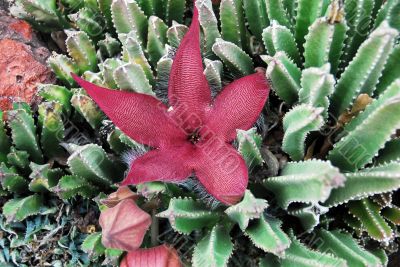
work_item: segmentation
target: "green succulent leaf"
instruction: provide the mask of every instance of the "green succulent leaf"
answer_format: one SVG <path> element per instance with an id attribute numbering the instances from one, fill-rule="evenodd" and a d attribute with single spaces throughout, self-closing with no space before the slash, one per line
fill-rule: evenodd
<path id="1" fill-rule="evenodd" d="M 172 24 L 172 26 L 167 30 L 167 34 L 168 42 L 172 47 L 178 48 L 181 41 L 187 32 L 188 31 L 188 27 L 186 25 L 180 24 L 174 21 Z"/>
<path id="2" fill-rule="evenodd" d="M 292 30 L 293 26 L 286 9 L 285 11 L 285 9 L 283 1 L 279 0 L 265 0 L 268 17 L 271 22 L 275 21 L 280 25 L 284 26 L 289 29 Z"/>
<path id="3" fill-rule="evenodd" d="M 103 58 L 111 58 L 117 55 L 121 50 L 121 46 L 120 42 L 116 39 L 112 37 L 113 36 L 108 33 L 106 33 L 104 39 L 99 41 L 98 43 L 100 54 L 101 54 Z"/>
<path id="4" fill-rule="evenodd" d="M 113 0 L 97 0 L 98 5 L 99 9 L 105 18 L 106 23 L 108 28 L 111 29 L 113 28 L 112 14 L 111 9 L 111 5 Z"/>
<path id="5" fill-rule="evenodd" d="M 281 173 L 281 176 L 268 178 L 263 181 L 264 186 L 275 194 L 279 206 L 285 209 L 287 209 L 291 203 L 295 202 L 306 203 L 314 203 L 323 202 L 328 199 L 333 189 L 342 187 L 346 177 L 338 171 L 340 170 L 331 165 L 329 161 L 313 160 L 307 160 L 309 161 L 297 162 L 290 162 L 286 164 Z"/>
<path id="6" fill-rule="evenodd" d="M 246 41 L 246 30 L 244 16 L 243 4 L 243 0 L 222 0 L 220 6 L 220 15 L 221 27 L 222 39 L 234 44 L 240 48 L 244 49 L 245 51 L 247 46 Z"/>
<path id="7" fill-rule="evenodd" d="M 367 251 L 360 247 L 354 239 L 349 234 L 341 232 L 337 230 L 331 231 L 324 230 L 320 230 L 318 233 L 317 246 L 319 251 L 328 251 L 337 257 L 343 259 L 347 262 L 347 266 L 361 266 L 365 267 L 370 266 L 381 266 L 380 260 L 371 253 Z"/>
<path id="8" fill-rule="evenodd" d="M 258 219 L 250 226 L 246 230 L 246 234 L 251 240 L 255 246 L 265 251 L 266 252 L 271 253 L 279 257 L 283 257 L 285 254 L 285 250 L 289 247 L 291 242 L 289 238 L 283 231 L 281 227 L 282 222 L 276 218 L 268 217 L 264 215 L 259 219 Z"/>
<path id="9" fill-rule="evenodd" d="M 59 181 L 56 187 L 52 188 L 52 192 L 53 191 L 58 194 L 59 197 L 63 199 L 69 199 L 78 195 L 86 198 L 90 198 L 96 195 L 99 191 L 98 187 L 94 186 L 82 177 L 75 175 L 68 175 L 62 177 Z"/>
<path id="10" fill-rule="evenodd" d="M 198 9 L 199 13 L 199 21 L 203 31 L 204 35 L 204 46 L 203 52 L 204 56 L 211 59 L 216 58 L 212 50 L 212 47 L 215 42 L 217 38 L 222 38 L 218 26 L 218 21 L 214 12 L 211 0 L 197 0 L 195 3 Z"/>
<path id="11" fill-rule="evenodd" d="M 166 52 L 165 46 L 167 42 L 167 36 L 166 36 L 168 28 L 166 24 L 159 18 L 152 15 L 149 19 L 148 29 L 148 33 L 147 52 L 149 56 L 149 59 L 153 66 L 155 66 L 159 60 Z"/>
<path id="12" fill-rule="evenodd" d="M 71 103 L 74 108 L 83 116 L 93 129 L 98 129 L 101 125 L 102 120 L 104 119 L 104 115 L 95 102 L 87 95 L 83 89 L 77 89 L 73 91 L 73 95 L 71 99 Z"/>
<path id="13" fill-rule="evenodd" d="M 304 63 L 305 68 L 314 67 L 321 67 L 330 61 L 332 65 L 332 73 L 336 73 L 339 64 L 342 51 L 346 37 L 347 25 L 342 21 L 335 21 L 340 15 L 334 14 L 336 15 L 330 14 L 330 16 L 320 18 L 314 21 L 314 23 L 310 26 L 308 34 L 305 37 L 304 51 L 305 65 Z M 333 10 L 329 12 L 341 12 L 341 10 Z M 335 8 L 335 4 L 332 4 L 331 9 Z"/>
<path id="14" fill-rule="evenodd" d="M 400 1 L 398 0 L 389 0 L 384 2 L 379 11 L 376 17 L 375 23 L 374 26 L 375 28 L 379 26 L 384 20 L 388 21 L 389 25 L 394 28 L 395 28 L 400 31 L 400 22 L 398 16 L 398 15 L 400 11 Z"/>
<path id="15" fill-rule="evenodd" d="M 329 267 L 343 267 L 347 266 L 346 261 L 340 258 L 335 257 L 331 254 L 310 249 L 303 244 L 295 238 L 293 234 L 290 234 L 291 243 L 289 248 L 285 252 L 285 258 L 280 259 L 279 266 L 286 267 L 294 266 L 301 267 L 320 267 L 324 266 Z M 260 266 L 269 266 L 268 264 Z M 265 261 L 269 259 L 266 258 Z"/>
<path id="16" fill-rule="evenodd" d="M 119 163 L 112 161 L 103 149 L 99 146 L 95 144 L 89 144 L 81 146 L 74 145 L 68 143 L 67 148 L 71 154 L 67 163 L 71 171 L 74 175 L 82 177 L 87 180 L 94 183 L 96 185 L 107 186 L 111 185 L 115 181 L 121 179 L 123 174 L 124 169 Z"/>
<path id="17" fill-rule="evenodd" d="M 21 221 L 25 219 L 30 216 L 38 214 L 44 209 L 43 202 L 43 198 L 37 194 L 32 195 L 24 198 L 12 199 L 8 201 L 4 204 L 2 213 L 7 219 L 7 221 Z"/>
<path id="18" fill-rule="evenodd" d="M 159 91 L 164 91 L 164 92 L 168 90 L 169 76 L 172 66 L 173 62 L 172 58 L 164 57 L 160 59 L 160 60 L 157 64 L 157 81 L 156 86 Z"/>
<path id="19" fill-rule="evenodd" d="M 330 66 L 331 65 L 327 64 L 319 68 L 313 68 L 304 69 L 302 73 L 301 84 L 301 88 L 299 92 L 299 102 L 305 104 L 309 105 L 316 108 L 324 108 L 323 115 L 325 120 L 328 118 L 329 96 L 333 93 L 334 89 L 335 81 L 334 77 L 330 73 Z"/>
<path id="20" fill-rule="evenodd" d="M 352 104 L 355 98 L 361 93 L 372 94 L 374 90 L 389 55 L 393 49 L 394 40 L 398 34 L 397 30 L 389 27 L 387 23 L 383 23 L 375 31 L 370 34 L 368 38 L 359 48 L 356 55 L 349 64 L 339 79 L 331 99 L 331 111 L 333 115 L 337 116 L 344 112 L 348 106 Z M 370 0 L 362 1 L 360 2 L 365 2 Z M 352 0 L 347 2 L 352 2 Z"/>
<path id="21" fill-rule="evenodd" d="M 97 57 L 95 48 L 92 42 L 89 37 L 85 32 L 81 31 L 66 31 L 67 37 L 66 44 L 69 54 L 76 64 L 79 69 L 81 74 L 88 70 L 93 71 L 97 70 Z"/>
<path id="22" fill-rule="evenodd" d="M 76 84 L 74 80 L 71 75 L 71 73 L 79 74 L 80 73 L 78 65 L 73 61 L 71 59 L 64 55 L 53 53 L 54 54 L 50 57 L 49 57 L 47 62 L 52 70 L 56 75 L 58 79 L 62 81 L 66 86 L 73 86 Z"/>
<path id="23" fill-rule="evenodd" d="M 23 193 L 27 191 L 28 185 L 28 181 L 23 177 L 19 175 L 15 168 L 10 167 L 9 169 L 4 162 L 0 163 L 0 181 L 3 189 L 7 190 L 14 193 Z"/>
<path id="24" fill-rule="evenodd" d="M 245 160 L 249 170 L 253 169 L 257 166 L 261 166 L 264 162 L 263 158 L 260 151 L 262 143 L 262 138 L 257 132 L 257 128 L 253 128 L 247 131 L 241 130 L 237 130 L 237 134 L 238 150 Z"/>
<path id="25" fill-rule="evenodd" d="M 80 30 L 86 33 L 87 35 L 95 40 L 99 39 L 104 35 L 105 22 L 104 17 L 96 10 L 92 8 L 88 7 L 84 7 L 79 10 L 76 14 L 72 14 L 68 16 L 72 22 L 73 22 L 78 26 Z"/>
<path id="26" fill-rule="evenodd" d="M 212 48 L 213 52 L 221 59 L 228 68 L 235 76 L 240 77 L 248 75 L 254 73 L 254 67 L 253 62 L 249 55 L 245 53 L 242 49 L 233 43 L 219 39 L 218 38 Z"/>
<path id="27" fill-rule="evenodd" d="M 395 162 L 379 166 L 378 167 L 368 168 L 358 172 L 346 174 L 346 181 L 343 187 L 337 188 L 332 191 L 329 197 L 324 204 L 328 206 L 336 206 L 350 201 L 351 200 L 359 200 L 372 195 L 394 191 L 400 187 L 400 164 Z"/>
<path id="28" fill-rule="evenodd" d="M 297 217 L 300 221 L 305 231 L 310 232 L 320 223 L 320 216 L 328 212 L 329 208 L 322 206 L 317 203 L 318 204 L 311 204 L 303 205 L 302 207 L 298 208 L 290 209 L 288 210 L 288 214 Z"/>
<path id="29" fill-rule="evenodd" d="M 156 216 L 163 218 L 168 218 L 170 223 L 174 230 L 180 233 L 186 234 L 190 234 L 192 231 L 201 229 L 205 227 L 210 227 L 214 226 L 217 222 L 219 218 L 218 213 L 213 212 L 206 208 L 199 202 L 189 198 L 173 198 L 170 202 L 167 210 L 160 213 Z"/>
<path id="30" fill-rule="evenodd" d="M 371 25 L 371 21 L 374 4 L 374 0 L 365 0 L 361 1 L 355 0 L 349 0 L 344 3 L 345 14 L 347 23 L 349 26 L 347 43 L 344 55 L 345 62 L 349 62 L 353 58 L 357 51 L 360 46 L 366 38 L 370 29 Z"/>
<path id="31" fill-rule="evenodd" d="M 371 104 L 345 127 L 343 134 L 348 134 L 343 137 L 335 144 L 333 149 L 329 153 L 328 158 L 334 165 L 339 167 L 343 170 L 350 171 L 354 171 L 365 166 L 368 163 L 372 161 L 373 157 L 377 154 L 380 149 L 384 147 L 385 143 L 390 140 L 391 135 L 400 127 L 400 117 L 392 115 L 400 113 L 400 97 L 399 93 L 400 83 L 400 79 L 392 84 L 380 98 Z"/>
<path id="32" fill-rule="evenodd" d="M 181 24 L 183 21 L 183 17 L 185 10 L 185 8 L 186 0 L 165 0 L 166 10 L 165 14 L 166 16 L 166 22 L 171 25 L 172 21 L 175 21 Z"/>
<path id="33" fill-rule="evenodd" d="M 133 35 L 138 42 L 143 46 L 145 45 L 147 36 L 148 21 L 146 16 L 137 3 L 137 1 L 121 0 L 114 0 L 111 5 L 111 10 L 114 26 L 119 34 L 123 33 L 127 34 L 133 31 Z"/>
<path id="34" fill-rule="evenodd" d="M 262 38 L 263 29 L 264 29 L 269 25 L 269 21 L 267 13 L 265 0 L 243 0 L 244 8 L 244 10 L 249 27 L 251 31 L 256 37 L 259 40 L 263 39 Z"/>
<path id="35" fill-rule="evenodd" d="M 306 104 L 296 106 L 288 112 L 286 114 L 283 120 L 284 136 L 282 142 L 282 150 L 290 155 L 291 159 L 296 160 L 301 160 L 304 158 L 305 150 L 305 141 L 308 134 L 312 131 L 318 131 L 323 125 L 324 120 L 323 115 L 324 108 L 320 107 L 316 108 Z"/>
<path id="36" fill-rule="evenodd" d="M 193 267 L 211 267 L 228 266 L 228 261 L 232 254 L 233 250 L 233 244 L 230 237 L 229 233 L 225 227 L 221 225 L 217 225 L 212 228 L 211 232 L 204 237 L 197 245 L 194 250 L 193 255 L 192 261 Z"/>
<path id="37" fill-rule="evenodd" d="M 396 206 L 392 206 L 390 207 L 386 207 L 381 210 L 381 215 L 386 219 L 392 223 L 396 225 L 400 225 L 400 208 Z"/>
<path id="38" fill-rule="evenodd" d="M 12 110 L 8 112 L 8 123 L 11 129 L 13 143 L 18 150 L 22 150 L 28 152 L 30 156 L 30 158 L 36 162 L 41 163 L 43 160 L 43 155 L 38 143 L 38 139 L 36 135 L 36 129 L 33 118 L 32 119 L 32 114 L 24 109 L 20 108 L 21 109 Z"/>
<path id="39" fill-rule="evenodd" d="M 11 152 L 7 154 L 7 163 L 15 167 L 23 173 L 25 173 L 28 171 L 29 167 L 29 161 L 30 163 L 29 157 L 29 153 L 25 152 L 27 151 L 21 151 L 14 148 L 16 147 L 11 147 L 10 151 Z"/>
<path id="40" fill-rule="evenodd" d="M 57 184 L 60 177 L 60 169 L 51 169 L 51 168 L 50 164 L 39 165 L 32 162 L 31 161 L 30 168 L 32 171 L 29 176 L 31 180 L 29 184 L 29 187 L 30 191 L 39 193 L 41 192 L 45 192 L 49 191 L 49 189 Z"/>
<path id="41" fill-rule="evenodd" d="M 222 84 L 223 63 L 221 61 L 217 60 L 212 61 L 212 60 L 205 59 L 205 66 L 204 74 L 211 88 L 212 93 L 214 97 L 218 94 L 217 93 L 221 91 L 223 85 Z"/>
<path id="42" fill-rule="evenodd" d="M 260 56 L 268 65 L 267 72 L 267 76 L 271 82 L 272 88 L 278 96 L 281 99 L 290 105 L 294 104 L 298 99 L 298 92 L 300 88 L 301 71 L 295 63 L 283 52 L 279 51 L 273 57 L 267 56 Z"/>
<path id="43" fill-rule="evenodd" d="M 145 55 L 141 46 L 140 47 L 140 43 L 133 38 L 128 35 L 128 36 L 124 45 L 124 54 L 123 56 L 125 61 L 128 62 L 140 65 L 142 68 L 145 74 L 151 85 L 155 84 L 154 83 L 154 78 L 152 70 L 150 65 Z"/>
<path id="44" fill-rule="evenodd" d="M 90 255 L 88 256 L 98 256 L 104 254 L 104 253 L 106 249 L 102 244 L 101 239 L 101 232 L 97 232 L 89 235 L 86 237 L 82 244 L 82 250 L 87 253 Z"/>
<path id="45" fill-rule="evenodd" d="M 297 41 L 299 47 L 302 51 L 303 44 L 305 40 L 305 36 L 308 34 L 309 28 L 316 19 L 320 16 L 322 7 L 323 1 L 317 0 L 297 0 L 297 10 L 295 30 L 295 37 Z"/>
<path id="46" fill-rule="evenodd" d="M 103 82 L 102 83 L 107 87 L 111 89 L 116 89 L 119 87 L 118 86 L 114 78 L 114 73 L 116 69 L 124 64 L 121 60 L 113 58 L 110 58 L 105 60 L 103 64 L 101 65 L 102 71 Z"/>
<path id="47" fill-rule="evenodd" d="M 291 31 L 286 26 L 279 25 L 277 21 L 273 20 L 270 26 L 264 29 L 262 35 L 265 46 L 268 52 L 268 55 L 273 56 L 279 51 L 285 52 L 287 56 L 291 59 L 299 66 L 301 65 L 301 61 L 299 51 L 297 47 L 295 39 Z"/>
<path id="48" fill-rule="evenodd" d="M 255 219 L 259 219 L 262 215 L 264 211 L 268 206 L 267 200 L 255 198 L 252 193 L 248 190 L 246 190 L 243 200 L 237 204 L 232 206 L 225 210 L 225 212 L 232 220 L 236 222 L 243 231 L 248 227 L 249 221 Z"/>
<path id="49" fill-rule="evenodd" d="M 133 63 L 127 63 L 117 68 L 114 72 L 114 78 L 118 86 L 122 90 L 131 91 L 151 95 L 155 95 L 150 84 L 141 66 L 137 64 Z"/>
<path id="50" fill-rule="evenodd" d="M 369 236 L 376 240 L 383 242 L 387 242 L 393 238 L 392 230 L 385 220 L 380 214 L 380 206 L 376 203 L 369 199 L 365 199 L 357 201 L 353 201 L 347 204 L 349 209 L 350 213 L 357 217 L 362 223 L 364 229 L 368 232 Z"/>
<path id="51" fill-rule="evenodd" d="M 57 102 L 61 104 L 61 107 L 68 117 L 71 112 L 71 105 L 70 101 L 72 96 L 72 92 L 65 87 L 52 84 L 40 84 L 42 85 L 38 85 L 38 87 L 39 95 L 48 101 L 52 101 Z"/>
<path id="52" fill-rule="evenodd" d="M 62 117 L 62 107 L 60 103 L 54 102 L 44 102 L 39 105 L 39 125 L 41 128 L 41 133 L 40 140 L 41 146 L 44 152 L 48 158 L 54 158 L 66 154 L 60 144 L 63 140 L 65 136 L 65 130 L 64 123 Z"/>
<path id="53" fill-rule="evenodd" d="M 382 76 L 379 78 L 379 82 L 376 87 L 376 89 L 374 92 L 375 95 L 379 95 L 383 93 L 396 79 L 400 79 L 400 71 L 397 65 L 400 60 L 400 44 L 397 44 L 394 48 L 388 59 L 382 72 Z"/>
<path id="54" fill-rule="evenodd" d="M 0 111 L 0 162 L 5 162 L 6 160 L 6 155 L 9 153 L 11 145 L 10 139 L 7 134 L 4 122 L 3 113 L 4 112 Z"/>

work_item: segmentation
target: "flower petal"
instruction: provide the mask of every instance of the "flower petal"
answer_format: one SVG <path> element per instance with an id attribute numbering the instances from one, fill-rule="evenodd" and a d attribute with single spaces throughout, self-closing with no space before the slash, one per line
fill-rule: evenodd
<path id="1" fill-rule="evenodd" d="M 180 147 L 173 147 L 162 150 L 153 150 L 148 152 L 134 161 L 131 165 L 130 171 L 126 179 L 122 183 L 122 185 L 137 184 L 153 181 L 178 182 L 183 180 L 190 176 L 192 172 L 191 164 L 194 148 L 188 144 Z"/>
<path id="2" fill-rule="evenodd" d="M 133 199 L 131 200 L 136 201 L 139 197 L 139 195 L 133 192 L 126 186 L 120 186 L 117 190 L 117 191 L 110 194 L 107 198 L 100 201 L 101 203 L 109 208 L 115 207 L 118 204 L 124 200 L 129 199 Z"/>
<path id="3" fill-rule="evenodd" d="M 245 163 L 243 159 L 231 145 L 227 144 L 220 138 L 216 137 L 211 139 L 204 143 L 200 143 L 195 156 L 196 161 L 194 169 L 196 175 L 209 194 L 213 195 L 217 199 L 222 202 L 230 205 L 238 202 L 243 195 L 246 189 L 248 181 L 248 171 Z"/>
<path id="4" fill-rule="evenodd" d="M 94 100 L 109 118 L 125 133 L 133 139 L 138 142 L 155 147 L 165 147 L 185 139 L 187 135 L 175 125 L 173 120 L 168 116 L 167 107 L 154 97 L 148 95 L 131 92 L 112 90 L 100 87 L 84 80 L 77 76 L 72 74 L 74 78 L 87 92 Z"/>
<path id="5" fill-rule="evenodd" d="M 173 108 L 172 113 L 175 119 L 182 128 L 190 132 L 200 127 L 204 119 L 204 114 L 206 109 L 211 103 L 211 92 L 206 78 L 203 72 L 203 66 L 200 48 L 200 28 L 197 9 L 195 6 L 191 27 L 182 40 L 175 57 L 173 63 L 170 76 L 168 95 L 170 104 Z"/>
<path id="6" fill-rule="evenodd" d="M 128 253 L 121 262 L 120 267 L 181 267 L 182 265 L 176 250 L 172 248 L 165 245 L 161 245 L 153 248 L 147 249 L 141 249 L 134 251 Z"/>
<path id="7" fill-rule="evenodd" d="M 130 251 L 138 249 L 141 245 L 144 237 L 151 223 L 151 216 L 139 208 L 132 199 L 125 199 L 113 208 L 109 208 L 101 213 L 99 221 L 102 228 L 102 241 L 103 245 L 109 248 L 112 248 Z"/>
<path id="8" fill-rule="evenodd" d="M 254 74 L 244 77 L 233 82 L 224 88 L 222 92 L 216 98 L 205 127 L 201 130 L 203 131 L 207 130 L 221 136 L 227 142 L 232 141 L 236 136 L 236 129 L 248 130 L 255 123 L 261 112 L 268 97 L 270 89 L 263 72 L 259 72 Z"/>

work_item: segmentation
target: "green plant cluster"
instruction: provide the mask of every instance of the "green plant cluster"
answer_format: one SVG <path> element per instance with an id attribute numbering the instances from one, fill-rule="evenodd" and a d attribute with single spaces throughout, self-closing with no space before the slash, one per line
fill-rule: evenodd
<path id="1" fill-rule="evenodd" d="M 151 205 L 162 223 L 169 219 L 170 227 L 182 236 L 190 237 L 191 247 L 179 252 L 190 266 L 387 266 L 389 254 L 396 250 L 400 212 L 396 198 L 400 184 L 400 145 L 398 131 L 400 127 L 400 91 L 399 0 L 223 0 L 215 6 L 210 0 L 197 0 L 196 4 L 200 15 L 205 75 L 215 94 L 229 81 L 253 73 L 257 67 L 265 68 L 273 93 L 255 129 L 238 132 L 236 144 L 251 171 L 249 187 L 242 201 L 231 207 L 207 205 L 195 191 L 187 190 L 189 186 L 152 183 L 136 187 L 143 196 L 141 206 Z M 46 217 L 47 203 L 42 196 L 57 194 L 62 199 L 74 198 L 78 195 L 92 199 L 99 191 L 108 192 L 122 177 L 125 169 L 117 160 L 126 150 L 146 150 L 110 124 L 96 105 L 75 83 L 69 73 L 73 72 L 98 85 L 114 89 L 149 94 L 164 100 L 174 53 L 186 31 L 193 5 L 186 0 L 61 0 L 19 0 L 13 9 L 14 13 L 28 21 L 39 30 L 53 33 L 64 30 L 66 54 L 53 54 L 48 63 L 59 79 L 60 85 L 42 85 L 38 93 L 44 100 L 33 113 L 27 105 L 17 103 L 8 116 L 8 123 L 0 126 L 1 193 L 11 198 L 3 207 L 3 217 L 8 220 L 28 222 L 40 214 Z M 94 233 L 84 242 L 94 262 L 107 252 L 100 242 L 100 233 Z M 88 140 L 85 145 L 75 144 L 67 137 L 71 121 Z M 160 241 L 174 242 L 165 235 Z"/>

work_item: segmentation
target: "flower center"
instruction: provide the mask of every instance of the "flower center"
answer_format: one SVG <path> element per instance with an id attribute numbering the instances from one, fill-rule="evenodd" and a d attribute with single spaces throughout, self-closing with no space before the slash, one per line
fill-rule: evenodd
<path id="1" fill-rule="evenodd" d="M 195 144 L 199 142 L 201 138 L 199 131 L 199 129 L 196 129 L 194 132 L 189 135 L 188 136 L 188 140 L 193 144 Z"/>

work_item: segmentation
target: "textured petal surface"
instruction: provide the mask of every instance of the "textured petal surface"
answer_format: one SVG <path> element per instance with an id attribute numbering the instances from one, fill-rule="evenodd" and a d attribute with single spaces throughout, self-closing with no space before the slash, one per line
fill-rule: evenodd
<path id="1" fill-rule="evenodd" d="M 172 114 L 176 121 L 180 124 L 182 128 L 188 131 L 192 131 L 200 127 L 204 118 L 205 111 L 211 103 L 211 92 L 206 78 L 203 72 L 203 67 L 200 46 L 200 30 L 197 7 L 195 8 L 191 26 L 188 32 L 183 39 L 179 47 L 172 66 L 170 77 L 168 94 L 170 104 L 173 108 Z"/>
<path id="2" fill-rule="evenodd" d="M 122 183 L 123 185 L 136 184 L 153 181 L 176 182 L 181 181 L 190 176 L 192 172 L 191 163 L 194 151 L 194 147 L 188 144 L 180 147 L 173 147 L 163 150 L 153 150 L 148 152 L 144 155 L 133 161 L 128 176 Z"/>
<path id="3" fill-rule="evenodd" d="M 130 251 L 138 249 L 143 241 L 144 236 L 151 223 L 151 216 L 139 208 L 132 199 L 128 199 L 121 202 L 113 208 L 109 208 L 101 213 L 99 221 L 102 228 L 102 242 L 105 247 L 125 250 Z"/>
<path id="4" fill-rule="evenodd" d="M 224 88 L 222 92 L 216 98 L 212 109 L 210 110 L 210 114 L 206 122 L 206 130 L 211 131 L 220 136 L 227 142 L 232 141 L 236 136 L 236 129 L 248 130 L 256 121 L 261 112 L 268 97 L 270 89 L 263 72 L 259 72 L 254 74 L 244 77 L 233 82 Z"/>
<path id="5" fill-rule="evenodd" d="M 178 128 L 172 119 L 168 116 L 167 107 L 154 97 L 148 95 L 131 92 L 112 90 L 100 87 L 84 80 L 73 74 L 74 79 L 78 82 L 80 86 L 84 88 L 109 118 L 125 133 L 133 139 L 138 142 L 155 147 L 163 147 L 180 142 L 186 138 L 184 132 Z"/>
<path id="6" fill-rule="evenodd" d="M 181 267 L 182 265 L 180 261 L 179 257 L 175 249 L 172 248 L 165 245 L 160 246 L 148 249 L 140 249 L 135 251 L 129 252 L 121 262 L 120 267 Z"/>
<path id="7" fill-rule="evenodd" d="M 115 207 L 118 204 L 124 200 L 129 199 L 131 199 L 135 201 L 139 198 L 139 195 L 133 192 L 126 186 L 120 186 L 116 192 L 112 193 L 105 199 L 101 200 L 101 203 L 108 207 L 109 208 Z"/>
<path id="8" fill-rule="evenodd" d="M 247 186 L 248 180 L 248 173 L 247 168 L 243 159 L 231 145 L 227 144 L 220 138 L 213 138 L 204 143 L 200 143 L 195 156 L 196 161 L 194 169 L 196 175 L 208 193 L 212 195 L 217 199 L 222 202 L 229 205 L 237 203 L 243 195 Z"/>

